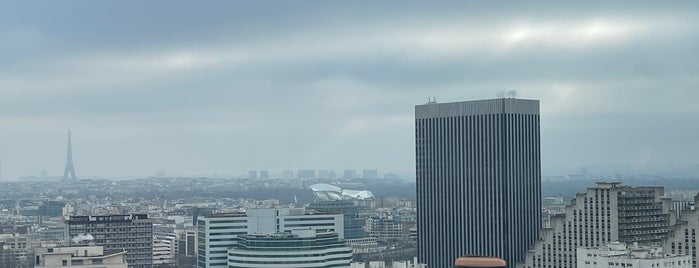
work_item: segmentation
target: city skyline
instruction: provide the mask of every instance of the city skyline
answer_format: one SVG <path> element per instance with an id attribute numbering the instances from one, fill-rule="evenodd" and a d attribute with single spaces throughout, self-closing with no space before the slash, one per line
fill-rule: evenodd
<path id="1" fill-rule="evenodd" d="M 413 172 L 413 141 L 412 106 L 435 96 L 439 102 L 493 98 L 501 92 L 517 90 L 517 97 L 542 100 L 542 166 L 544 174 L 573 173 L 585 165 L 592 172 L 656 172 L 699 173 L 696 157 L 699 108 L 693 103 L 697 96 L 696 29 L 696 2 L 682 1 L 669 3 L 639 2 L 632 6 L 621 3 L 519 3 L 457 2 L 429 3 L 408 1 L 377 3 L 367 6 L 345 3 L 306 2 L 298 3 L 256 3 L 222 2 L 212 4 L 148 2 L 135 7 L 123 2 L 80 2 L 42 3 L 43 9 L 25 1 L 4 4 L 0 12 L 0 35 L 4 41 L 0 77 L 0 157 L 4 179 L 14 179 L 47 171 L 50 176 L 63 172 L 65 151 L 64 132 L 73 129 L 74 160 L 80 176 L 150 175 L 160 171 L 183 175 L 242 174 L 251 169 L 282 170 L 308 168 L 341 170 L 348 167 Z"/>

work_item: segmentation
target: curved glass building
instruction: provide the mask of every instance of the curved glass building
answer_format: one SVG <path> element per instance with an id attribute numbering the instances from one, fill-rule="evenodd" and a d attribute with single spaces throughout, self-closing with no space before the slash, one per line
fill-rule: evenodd
<path id="1" fill-rule="evenodd" d="M 352 259 L 352 252 L 350 248 L 345 246 L 343 242 L 335 232 L 317 233 L 312 230 L 294 230 L 290 233 L 281 233 L 270 235 L 241 235 L 238 243 L 228 250 L 228 268 L 255 268 L 278 267 L 301 268 L 314 268 L 349 267 Z"/>

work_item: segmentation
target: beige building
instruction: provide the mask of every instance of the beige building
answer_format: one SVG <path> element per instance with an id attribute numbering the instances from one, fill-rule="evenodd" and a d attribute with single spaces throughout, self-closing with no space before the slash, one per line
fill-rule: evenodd
<path id="1" fill-rule="evenodd" d="M 697 263 L 697 234 L 699 231 L 699 212 L 696 208 L 696 204 L 699 204 L 699 195 L 694 196 L 694 202 L 695 206 L 692 206 L 688 209 L 682 211 L 681 216 L 676 225 L 672 226 L 674 231 L 670 237 L 666 242 L 664 247 L 668 253 L 679 254 L 691 255 L 693 264 L 692 267 L 699 268 L 699 263 Z"/>
<path id="2" fill-rule="evenodd" d="M 628 247 L 623 243 L 617 242 L 613 242 L 598 248 L 577 248 L 577 268 L 625 268 L 629 267 L 634 268 L 693 268 L 691 256 L 685 255 L 679 256 L 679 255 L 663 253 L 662 247 L 640 247 L 636 245 Z"/>
<path id="3" fill-rule="evenodd" d="M 641 245 L 661 245 L 671 236 L 674 220 L 671 200 L 664 197 L 664 189 L 660 187 L 640 187 L 626 186 L 616 182 L 598 182 L 595 187 L 588 188 L 586 192 L 577 194 L 570 204 L 565 207 L 565 214 L 559 214 L 551 217 L 550 226 L 542 229 L 540 238 L 532 249 L 527 252 L 525 262 L 516 266 L 526 268 L 571 268 L 576 267 L 576 249 L 580 247 L 599 247 L 615 241 L 626 243 L 637 243 Z"/>
<path id="4" fill-rule="evenodd" d="M 127 268 L 126 255 L 126 251 L 122 250 L 120 251 L 104 252 L 103 246 L 76 246 L 72 247 L 63 247 L 49 248 L 43 247 L 35 249 L 35 268 L 52 268 L 75 267 L 125 268 Z"/>

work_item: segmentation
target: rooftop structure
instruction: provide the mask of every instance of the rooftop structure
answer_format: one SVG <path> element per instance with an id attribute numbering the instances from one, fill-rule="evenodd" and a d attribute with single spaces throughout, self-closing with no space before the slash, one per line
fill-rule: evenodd
<path id="1" fill-rule="evenodd" d="M 318 201 L 327 201 L 350 200 L 371 200 L 375 199 L 374 194 L 367 190 L 353 190 L 343 189 L 339 187 L 333 185 L 321 183 L 311 185 L 310 188 L 312 190 L 315 197 Z"/>
<path id="2" fill-rule="evenodd" d="M 687 255 L 678 255 L 663 253 L 662 247 L 640 247 L 636 244 L 630 247 L 623 243 L 619 242 L 613 242 L 601 247 L 582 247 L 577 249 L 577 268 L 616 268 L 621 267 L 644 268 L 693 268 L 691 256 Z"/>
<path id="3" fill-rule="evenodd" d="M 61 247 L 51 248 L 43 247 L 35 249 L 35 268 L 44 268 L 81 267 L 120 268 L 127 268 L 126 255 L 126 250 L 104 251 L 102 246 L 75 246 L 71 247 Z"/>

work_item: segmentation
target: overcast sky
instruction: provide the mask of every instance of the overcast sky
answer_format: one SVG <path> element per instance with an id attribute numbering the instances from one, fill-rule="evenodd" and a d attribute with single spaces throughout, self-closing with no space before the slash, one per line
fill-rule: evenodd
<path id="1" fill-rule="evenodd" d="M 586 165 L 592 173 L 610 168 L 646 171 L 699 169 L 699 1 L 642 2 L 534 1 L 416 1 L 190 1 L 179 3 L 171 1 L 0 1 L 0 156 L 3 179 L 39 174 L 45 168 L 49 175 L 63 175 L 66 150 L 66 131 L 72 129 L 77 176 L 151 175 L 162 170 L 171 175 L 242 174 L 249 170 L 376 168 L 382 171 L 414 171 L 414 105 L 426 103 L 428 96 L 435 96 L 439 102 L 492 98 L 499 92 L 516 89 L 520 98 L 541 99 L 542 165 L 545 174 L 571 173 Z"/>

